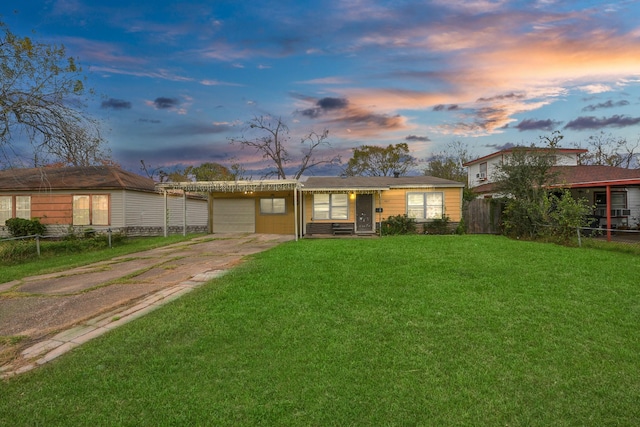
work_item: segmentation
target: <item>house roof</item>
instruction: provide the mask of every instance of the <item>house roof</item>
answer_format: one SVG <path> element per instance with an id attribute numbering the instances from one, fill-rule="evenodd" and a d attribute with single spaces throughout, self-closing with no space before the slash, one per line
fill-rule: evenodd
<path id="1" fill-rule="evenodd" d="M 125 189 L 139 191 L 155 192 L 155 182 L 149 178 L 111 166 L 91 166 L 87 167 L 39 168 L 23 168 L 0 171 L 0 191 L 39 191 L 62 190 L 98 190 Z"/>
<path id="2" fill-rule="evenodd" d="M 577 186 L 620 185 L 624 185 L 626 181 L 630 184 L 636 184 L 640 182 L 640 170 L 636 169 L 629 169 L 611 166 L 593 165 L 581 165 L 579 166 L 560 166 L 552 167 L 550 171 L 558 173 L 557 181 L 559 185 Z"/>
<path id="3" fill-rule="evenodd" d="M 362 191 L 385 190 L 396 188 L 431 188 L 435 187 L 442 188 L 458 187 L 462 188 L 466 185 L 460 182 L 429 176 L 411 176 L 389 177 L 366 177 L 356 176 L 354 177 L 309 177 L 304 183 L 302 187 L 302 191 L 316 191 L 347 190 Z"/>
<path id="4" fill-rule="evenodd" d="M 522 150 L 540 152 L 547 152 L 552 151 L 556 153 L 571 154 L 583 154 L 588 152 L 588 149 L 556 148 L 534 147 L 523 147 L 519 146 L 498 151 L 490 154 L 467 162 L 462 165 L 466 167 L 474 164 L 483 162 L 489 159 L 507 154 L 513 153 L 515 151 Z"/>

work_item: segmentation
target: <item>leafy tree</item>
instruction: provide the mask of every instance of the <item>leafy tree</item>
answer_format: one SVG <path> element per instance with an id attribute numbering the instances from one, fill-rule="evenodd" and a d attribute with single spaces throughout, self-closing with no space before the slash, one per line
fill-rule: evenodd
<path id="1" fill-rule="evenodd" d="M 25 154 L 17 142 L 24 140 L 30 144 L 29 156 L 33 156 L 29 161 L 35 167 L 57 162 L 66 165 L 82 166 L 102 163 L 110 159 L 110 153 L 104 147 L 105 143 L 100 133 L 98 122 L 81 111 L 83 97 L 86 93 L 82 71 L 73 57 L 67 57 L 64 46 L 37 43 L 30 38 L 17 36 L 0 20 L 0 149 L 5 163 L 10 164 L 18 160 L 25 162 Z"/>
<path id="2" fill-rule="evenodd" d="M 231 171 L 226 167 L 220 164 L 208 162 L 202 164 L 199 166 L 188 166 L 185 170 L 186 176 L 192 176 L 197 181 L 216 181 L 233 180 L 234 177 Z"/>
<path id="3" fill-rule="evenodd" d="M 497 169 L 495 177 L 497 189 L 505 196 L 505 208 L 503 212 L 503 222 L 506 233 L 512 236 L 534 238 L 544 236 L 550 236 L 565 241 L 576 235 L 577 228 L 588 224 L 588 215 L 593 211 L 586 199 L 574 199 L 568 189 L 552 190 L 552 185 L 556 183 L 557 174 L 551 171 L 554 164 L 553 148 L 544 151 L 534 148 L 521 147 L 514 150 Z"/>
<path id="4" fill-rule="evenodd" d="M 566 241 L 576 236 L 578 227 L 586 227 L 589 223 L 589 214 L 593 213 L 593 208 L 585 198 L 574 199 L 569 189 L 565 189 L 560 192 L 549 193 L 548 198 L 549 209 L 548 211 L 549 233 L 563 241 Z"/>
<path id="5" fill-rule="evenodd" d="M 267 173 L 264 177 L 275 176 L 279 179 L 286 179 L 290 170 L 293 179 L 299 179 L 305 171 L 323 164 L 329 165 L 340 164 L 340 156 L 316 157 L 317 151 L 331 146 L 327 141 L 329 130 L 324 130 L 321 134 L 312 131 L 299 138 L 301 149 L 300 155 L 291 155 L 293 147 L 288 127 L 281 119 L 268 116 L 257 116 L 248 122 L 248 131 L 253 133 L 257 132 L 261 136 L 230 138 L 231 143 L 238 143 L 244 148 L 251 148 L 273 163 L 274 170 Z"/>
<path id="6" fill-rule="evenodd" d="M 467 183 L 467 169 L 462 165 L 470 159 L 468 147 L 460 141 L 455 141 L 447 146 L 446 150 L 431 156 L 428 160 L 427 166 L 424 170 L 424 174 L 428 176 L 432 176 L 460 182 Z"/>
<path id="7" fill-rule="evenodd" d="M 365 145 L 353 149 L 353 156 L 348 162 L 345 171 L 346 176 L 393 176 L 394 174 L 405 175 L 413 167 L 417 164 L 415 158 L 410 155 L 409 147 L 407 143 L 399 143 L 385 147 Z"/>
<path id="8" fill-rule="evenodd" d="M 463 166 L 470 158 L 468 146 L 459 141 L 454 141 L 448 145 L 446 150 L 431 156 L 428 160 L 427 166 L 424 170 L 425 175 L 451 180 L 464 183 L 465 187 L 463 191 L 463 199 L 469 201 L 475 199 L 476 195 L 472 190 L 468 188 L 468 173 L 467 168 Z"/>
<path id="9" fill-rule="evenodd" d="M 503 213 L 503 221 L 506 233 L 519 237 L 526 236 L 533 238 L 539 234 L 542 226 L 546 223 L 547 197 L 547 187 L 552 184 L 556 175 L 550 169 L 554 165 L 553 152 L 549 150 L 542 152 L 534 147 L 519 147 L 506 157 L 504 162 L 497 166 L 494 178 L 497 190 L 505 196 L 505 209 Z"/>
<path id="10" fill-rule="evenodd" d="M 197 166 L 189 166 L 185 168 L 178 167 L 170 171 L 159 168 L 153 168 L 141 160 L 141 169 L 150 179 L 156 179 L 160 182 L 166 182 L 207 181 L 213 181 L 236 180 L 244 179 L 244 169 L 240 164 L 236 163 L 232 164 L 230 168 L 218 163 L 207 162 Z"/>

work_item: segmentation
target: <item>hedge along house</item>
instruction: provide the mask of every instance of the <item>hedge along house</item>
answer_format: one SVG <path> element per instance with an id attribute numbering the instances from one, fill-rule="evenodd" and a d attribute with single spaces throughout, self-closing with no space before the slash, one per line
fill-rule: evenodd
<path id="1" fill-rule="evenodd" d="M 306 234 L 335 234 L 339 233 L 372 234 L 376 233 L 379 224 L 390 216 L 405 215 L 415 219 L 422 230 L 426 222 L 448 217 L 452 226 L 458 225 L 462 217 L 462 199 L 464 183 L 428 176 L 395 177 L 310 177 L 302 185 L 301 189 L 303 196 L 303 222 Z"/>
<path id="2" fill-rule="evenodd" d="M 207 228 L 207 201 L 200 196 L 181 194 L 163 194 L 157 191 L 153 180 L 115 167 L 105 166 L 15 169 L 0 171 L 0 235 L 9 235 L 4 222 L 10 218 L 37 218 L 47 226 L 47 235 L 63 235 L 71 230 L 78 231 L 90 229 L 101 231 L 109 229 L 129 235 L 161 235 L 168 229 L 172 232 L 205 232 Z"/>
<path id="3" fill-rule="evenodd" d="M 299 233 L 298 227 L 299 209 L 299 194 L 300 183 L 296 180 L 242 180 L 238 181 L 206 181 L 166 183 L 157 184 L 156 188 L 163 192 L 174 191 L 207 193 L 208 197 L 208 232 L 213 233 L 233 233 L 294 234 L 297 240 Z"/>

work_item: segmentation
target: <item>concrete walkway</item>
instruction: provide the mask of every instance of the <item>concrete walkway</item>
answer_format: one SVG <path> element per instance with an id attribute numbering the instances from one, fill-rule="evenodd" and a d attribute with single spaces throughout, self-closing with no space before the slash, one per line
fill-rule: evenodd
<path id="1" fill-rule="evenodd" d="M 294 240 L 294 236 L 254 234 L 226 234 L 207 236 L 143 252 L 127 255 L 76 269 L 0 284 L 0 336 L 26 337 L 13 348 L 17 355 L 0 368 L 0 379 L 22 373 L 53 360 L 76 347 L 115 328 L 142 316 L 222 275 L 249 255 L 263 251 L 286 241 Z"/>

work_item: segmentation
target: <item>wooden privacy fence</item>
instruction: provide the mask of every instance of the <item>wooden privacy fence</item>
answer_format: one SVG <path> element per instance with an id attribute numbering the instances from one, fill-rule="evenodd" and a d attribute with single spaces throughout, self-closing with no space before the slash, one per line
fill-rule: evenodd
<path id="1" fill-rule="evenodd" d="M 474 234 L 499 234 L 501 231 L 500 227 L 501 221 L 501 213 L 503 208 L 502 204 L 492 199 L 475 199 L 469 202 L 466 202 L 463 211 L 463 216 L 467 229 L 467 233 Z"/>

